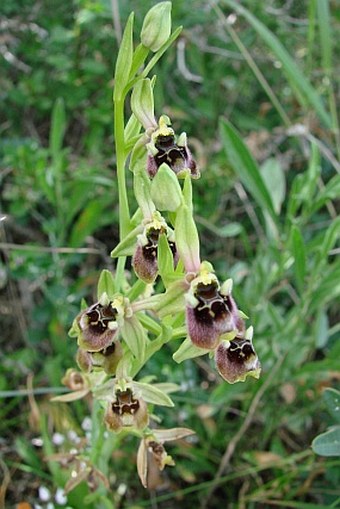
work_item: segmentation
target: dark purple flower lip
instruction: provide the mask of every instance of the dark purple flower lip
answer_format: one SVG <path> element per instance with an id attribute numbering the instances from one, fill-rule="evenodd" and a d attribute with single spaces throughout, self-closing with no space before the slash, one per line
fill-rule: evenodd
<path id="1" fill-rule="evenodd" d="M 245 336 L 249 335 L 250 337 L 237 336 L 232 340 L 228 341 L 224 341 L 216 348 L 215 357 L 216 366 L 221 376 L 230 383 L 234 383 L 240 381 L 245 381 L 248 375 L 259 379 L 261 368 L 259 360 L 250 338 L 252 334 L 246 334 L 249 332 L 249 328 L 245 335 Z"/>
<path id="2" fill-rule="evenodd" d="M 230 290 L 226 290 L 228 284 L 223 285 L 221 288 L 216 277 L 213 273 L 203 270 L 191 283 L 190 289 L 186 296 L 187 304 L 187 325 L 189 336 L 194 344 L 199 347 L 207 349 L 213 349 L 217 347 L 222 335 L 233 331 L 237 334 L 243 332 L 245 327 L 235 302 L 231 295 L 231 284 L 229 283 Z"/>
<path id="3" fill-rule="evenodd" d="M 113 342 L 118 331 L 118 324 L 124 315 L 124 299 L 120 296 L 111 301 L 106 294 L 103 294 L 100 300 L 79 314 L 76 320 L 79 328 L 78 345 L 83 349 L 89 352 L 99 352 L 109 347 Z"/>

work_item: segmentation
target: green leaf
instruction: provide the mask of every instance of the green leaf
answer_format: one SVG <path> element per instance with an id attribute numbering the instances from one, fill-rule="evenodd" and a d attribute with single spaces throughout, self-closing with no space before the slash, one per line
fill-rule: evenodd
<path id="1" fill-rule="evenodd" d="M 145 353 L 148 340 L 146 333 L 143 327 L 140 323 L 137 317 L 134 314 L 133 316 L 124 320 L 124 324 L 120 327 L 121 334 L 125 342 L 130 350 L 137 359 L 142 363 L 145 357 Z"/>
<path id="2" fill-rule="evenodd" d="M 305 244 L 300 230 L 297 225 L 293 225 L 291 234 L 292 248 L 292 253 L 294 257 L 295 263 L 295 276 L 300 293 L 304 292 L 303 291 L 304 285 L 304 280 L 306 272 L 306 259 Z"/>
<path id="3" fill-rule="evenodd" d="M 133 59 L 133 35 L 134 13 L 132 12 L 129 17 L 124 31 L 116 63 L 115 72 L 114 100 L 117 101 L 122 98 L 124 89 L 128 82 Z"/>
<path id="4" fill-rule="evenodd" d="M 340 456 L 340 426 L 336 426 L 328 431 L 319 435 L 313 440 L 312 444 L 312 448 L 315 453 L 324 456 Z"/>
<path id="5" fill-rule="evenodd" d="M 311 213 L 314 213 L 327 203 L 330 200 L 334 200 L 340 198 L 340 175 L 338 174 L 331 178 L 328 182 L 324 188 L 319 193 L 316 200 L 315 200 L 311 209 Z"/>
<path id="6" fill-rule="evenodd" d="M 91 235 L 96 230 L 105 224 L 112 222 L 110 216 L 107 211 L 107 203 L 102 199 L 98 199 L 90 202 L 80 215 L 72 229 L 69 244 L 70 247 L 77 247 L 81 246 L 87 236 Z"/>
<path id="7" fill-rule="evenodd" d="M 329 335 L 329 326 L 327 314 L 324 310 L 325 309 L 321 309 L 318 314 L 317 317 L 315 324 L 315 347 L 319 349 L 325 347 L 327 343 Z"/>
<path id="8" fill-rule="evenodd" d="M 66 127 L 66 120 L 64 102 L 62 98 L 58 98 L 54 105 L 52 113 L 51 127 L 50 136 L 50 149 L 52 157 L 55 162 L 58 160 L 59 156 L 61 150 Z"/>
<path id="9" fill-rule="evenodd" d="M 271 195 L 271 198 L 275 212 L 278 214 L 280 213 L 282 204 L 285 198 L 286 192 L 286 185 L 285 176 L 281 165 L 278 159 L 270 158 L 260 167 L 260 172 L 269 194 Z"/>
<path id="10" fill-rule="evenodd" d="M 340 422 L 340 391 L 337 390 L 332 388 L 328 388 L 324 390 L 323 395 L 323 399 L 324 399 L 328 409 L 333 418 L 338 422 Z"/>
<path id="11" fill-rule="evenodd" d="M 171 407 L 175 406 L 170 397 L 157 387 L 153 385 L 143 383 L 139 382 L 133 382 L 134 387 L 141 391 L 143 399 L 148 403 L 164 406 Z"/>
<path id="12" fill-rule="evenodd" d="M 277 217 L 274 209 L 272 200 L 267 187 L 264 182 L 258 167 L 248 149 L 233 126 L 226 119 L 221 119 L 220 124 L 220 130 L 222 143 L 228 160 L 235 173 L 240 179 L 259 206 L 264 212 L 266 210 L 275 223 L 277 222 Z"/>
<path id="13" fill-rule="evenodd" d="M 173 354 L 173 358 L 175 362 L 180 363 L 186 360 L 194 358 L 200 356 L 204 355 L 212 350 L 200 348 L 193 344 L 190 338 L 186 338 L 182 343 L 178 350 Z"/>
<path id="14" fill-rule="evenodd" d="M 282 71 L 285 75 L 300 104 L 304 107 L 308 105 L 314 109 L 326 126 L 330 128 L 332 124 L 329 113 L 325 109 L 321 98 L 300 69 L 299 65 L 294 61 L 280 41 L 269 29 L 243 6 L 233 0 L 224 0 L 225 3 L 239 14 L 245 17 L 249 23 L 250 23 L 277 58 L 282 63 Z"/>
<path id="15" fill-rule="evenodd" d="M 99 300 L 103 293 L 106 293 L 109 299 L 113 300 L 116 291 L 115 288 L 115 282 L 113 274 L 109 271 L 109 270 L 105 269 L 101 272 L 98 282 L 97 289 L 97 299 Z"/>

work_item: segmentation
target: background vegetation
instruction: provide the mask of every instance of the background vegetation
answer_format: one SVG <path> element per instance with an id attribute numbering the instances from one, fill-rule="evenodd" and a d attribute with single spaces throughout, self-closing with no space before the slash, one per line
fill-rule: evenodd
<path id="1" fill-rule="evenodd" d="M 145 374 L 181 384 L 182 391 L 174 396 L 176 410 L 163 410 L 164 425 L 192 427 L 197 433 L 196 439 L 169 447 L 178 465 L 154 480 L 155 489 L 148 492 L 140 486 L 133 459 L 137 445 L 135 439 L 117 437 L 111 454 L 101 460 L 101 468 L 108 472 L 112 489 L 106 506 L 87 498 L 88 508 L 192 507 L 265 508 L 274 506 L 304 508 L 339 507 L 340 459 L 318 456 L 311 449 L 311 441 L 335 422 L 322 400 L 324 387 L 339 388 L 339 315 L 340 273 L 337 207 L 340 194 L 339 159 L 340 146 L 335 77 L 339 75 L 340 16 L 335 1 L 231 1 L 177 0 L 173 2 L 173 26 L 184 25 L 181 39 L 157 65 L 156 112 L 170 114 L 176 130 L 186 130 L 203 174 L 197 184 L 195 209 L 204 255 L 212 261 L 220 277 L 234 277 L 237 303 L 251 318 L 255 328 L 255 345 L 263 366 L 262 379 L 232 386 L 220 381 L 206 357 L 174 365 L 170 346 L 152 359 Z M 120 34 L 130 10 L 135 10 L 137 28 L 154 1 L 61 0 L 2 0 L 0 10 L 0 130 L 1 134 L 0 309 L 1 313 L 0 386 L 0 467 L 3 473 L 0 495 L 1 506 L 20 507 L 20 502 L 47 507 L 39 486 L 48 488 L 55 507 L 66 507 L 53 498 L 68 474 L 45 456 L 72 448 L 85 434 L 91 407 L 88 401 L 67 405 L 50 403 L 50 396 L 58 392 L 65 369 L 74 366 L 75 346 L 66 334 L 84 296 L 91 302 L 100 270 L 115 267 L 108 255 L 117 242 L 117 195 L 113 148 L 112 75 Z M 84 508 L 85 487 L 69 498 L 67 507 Z"/>

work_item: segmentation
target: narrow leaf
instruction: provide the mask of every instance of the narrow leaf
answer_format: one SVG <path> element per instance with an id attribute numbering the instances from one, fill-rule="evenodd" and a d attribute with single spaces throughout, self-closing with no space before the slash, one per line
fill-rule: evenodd
<path id="1" fill-rule="evenodd" d="M 51 129 L 50 134 L 50 148 L 53 160 L 57 160 L 62 147 L 62 145 L 66 127 L 66 120 L 64 102 L 62 98 L 58 98 L 54 105 L 52 113 Z"/>
<path id="2" fill-rule="evenodd" d="M 220 129 L 221 137 L 225 152 L 228 160 L 235 173 L 241 180 L 261 209 L 267 211 L 276 224 L 277 219 L 272 200 L 267 187 L 264 182 L 258 167 L 255 161 L 246 146 L 233 126 L 227 120 L 222 119 L 220 123 Z"/>
<path id="3" fill-rule="evenodd" d="M 295 275 L 298 287 L 301 293 L 303 291 L 304 285 L 304 281 L 306 270 L 306 256 L 304 240 L 302 236 L 301 232 L 297 225 L 293 225 L 291 239 L 292 237 L 292 253 L 294 257 L 295 261 Z"/>

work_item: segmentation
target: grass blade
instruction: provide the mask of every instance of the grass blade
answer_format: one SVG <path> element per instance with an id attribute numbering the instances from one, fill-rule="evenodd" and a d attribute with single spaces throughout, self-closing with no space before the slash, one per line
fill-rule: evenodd
<path id="1" fill-rule="evenodd" d="M 228 159 L 230 164 L 243 183 L 259 206 L 265 211 L 267 211 L 276 224 L 277 218 L 273 205 L 271 197 L 264 182 L 256 162 L 255 161 L 244 143 L 233 126 L 227 120 L 222 119 L 220 123 L 220 130 L 222 142 Z"/>

